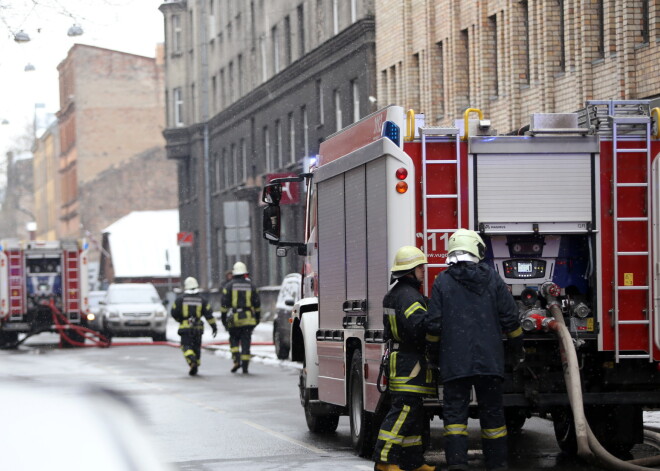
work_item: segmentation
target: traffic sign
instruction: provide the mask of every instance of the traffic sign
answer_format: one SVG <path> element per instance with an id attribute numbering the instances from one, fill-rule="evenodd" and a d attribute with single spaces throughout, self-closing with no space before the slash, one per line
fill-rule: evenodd
<path id="1" fill-rule="evenodd" d="M 194 243 L 194 233 L 192 232 L 178 232 L 177 235 L 177 245 L 181 247 L 192 247 Z"/>

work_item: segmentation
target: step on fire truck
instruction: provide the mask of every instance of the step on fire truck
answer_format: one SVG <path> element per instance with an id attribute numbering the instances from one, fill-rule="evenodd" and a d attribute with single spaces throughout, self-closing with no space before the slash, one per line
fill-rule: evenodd
<path id="1" fill-rule="evenodd" d="M 325 139 L 310 173 L 274 181 L 264 187 L 264 234 L 282 256 L 292 248 L 304 257 L 302 298 L 293 309 L 291 358 L 304 363 L 299 382 L 300 397 L 310 431 L 335 431 L 340 415 L 349 415 L 353 447 L 359 455 L 370 455 L 387 398 L 378 389 L 379 367 L 384 350 L 382 300 L 389 287 L 389 267 L 401 245 L 417 245 L 428 255 L 426 295 L 438 273 L 446 267 L 448 236 L 461 227 L 478 231 L 488 246 L 485 262 L 492 265 L 509 286 L 517 302 L 525 335 L 526 363 L 515 371 L 508 362 L 504 398 L 508 431 L 519 431 L 532 413 L 552 418 L 559 447 L 568 452 L 575 452 L 575 433 L 556 335 L 546 329 L 558 302 L 578 353 L 586 418 L 597 437 L 610 450 L 624 453 L 643 440 L 642 409 L 660 407 L 660 305 L 660 171 L 657 127 L 660 110 L 647 101 L 592 101 L 577 113 L 532 115 L 530 123 L 516 135 L 497 135 L 479 110 L 469 109 L 454 128 L 424 126 L 424 117 L 391 105 Z M 304 180 L 307 190 L 305 241 L 280 241 L 280 197 L 283 183 Z M 427 401 L 429 417 L 441 416 L 441 393 L 438 400 Z"/>
<path id="2" fill-rule="evenodd" d="M 85 316 L 88 310 L 88 266 L 87 253 L 88 245 L 86 241 L 34 241 L 22 242 L 15 240 L 5 240 L 0 243 L 0 347 L 8 348 L 18 345 L 19 334 L 32 335 L 36 333 L 47 331 L 60 333 L 62 346 L 70 346 L 84 343 L 85 337 L 75 326 L 85 326 Z"/>

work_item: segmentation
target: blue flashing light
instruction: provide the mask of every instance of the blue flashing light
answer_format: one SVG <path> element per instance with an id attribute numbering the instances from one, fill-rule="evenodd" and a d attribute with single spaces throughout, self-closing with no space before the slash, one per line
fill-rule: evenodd
<path id="1" fill-rule="evenodd" d="M 86 240 L 83 244 L 83 249 L 86 250 L 89 248 L 89 244 Z"/>
<path id="2" fill-rule="evenodd" d="M 383 137 L 386 137 L 393 141 L 397 146 L 400 146 L 400 129 L 398 125 L 391 121 L 386 121 L 384 124 L 382 134 Z"/>

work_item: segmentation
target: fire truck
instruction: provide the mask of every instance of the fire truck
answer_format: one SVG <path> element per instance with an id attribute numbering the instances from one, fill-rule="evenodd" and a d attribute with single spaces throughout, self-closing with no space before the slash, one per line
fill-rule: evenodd
<path id="1" fill-rule="evenodd" d="M 660 308 L 660 235 L 658 110 L 651 101 L 590 101 L 576 113 L 532 114 L 528 125 L 511 135 L 498 135 L 479 109 L 469 109 L 455 127 L 426 126 L 424 117 L 396 106 L 387 107 L 332 135 L 321 144 L 315 165 L 299 177 L 274 180 L 264 186 L 264 235 L 282 257 L 292 250 L 304 257 L 302 298 L 293 308 L 291 358 L 303 363 L 299 381 L 300 399 L 311 432 L 335 431 L 341 415 L 348 415 L 354 450 L 368 457 L 388 401 L 378 372 L 384 352 L 382 300 L 389 288 L 389 269 L 399 246 L 415 245 L 427 254 L 425 295 L 436 277 L 446 266 L 448 237 L 460 227 L 478 231 L 488 247 L 485 259 L 500 274 L 515 297 L 525 334 L 526 362 L 515 370 L 507 359 L 504 402 L 509 433 L 519 431 L 533 413 L 552 420 L 559 447 L 568 452 L 576 452 L 576 430 L 564 379 L 562 356 L 557 336 L 546 327 L 559 314 L 568 329 L 578 359 L 584 411 L 591 429 L 608 451 L 625 452 L 643 440 L 643 410 L 660 406 Z M 307 195 L 304 241 L 282 240 L 279 200 L 283 183 L 294 181 L 306 182 Z M 442 414 L 441 396 L 426 402 L 429 419 Z"/>
<path id="2" fill-rule="evenodd" d="M 78 326 L 85 326 L 88 307 L 88 261 L 87 257 L 88 243 L 84 240 L 40 241 L 20 241 L 11 239 L 0 242 L 0 347 L 15 347 L 19 342 L 19 334 L 31 335 L 45 331 L 59 332 L 62 346 L 73 346 L 84 343 L 85 338 Z"/>

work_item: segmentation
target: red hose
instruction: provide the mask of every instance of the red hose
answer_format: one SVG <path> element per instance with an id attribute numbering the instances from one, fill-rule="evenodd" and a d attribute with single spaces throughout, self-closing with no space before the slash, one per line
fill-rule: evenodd
<path id="1" fill-rule="evenodd" d="M 80 325 L 72 324 L 66 316 L 64 316 L 51 299 L 49 306 L 53 315 L 53 321 L 56 329 L 60 335 L 60 348 L 62 345 L 62 340 L 63 340 L 74 346 L 81 347 L 110 347 L 110 340 L 100 333 Z M 92 342 L 92 345 L 87 345 L 83 342 L 80 342 L 69 337 L 66 332 L 72 330 L 83 337 L 83 338 Z"/>

